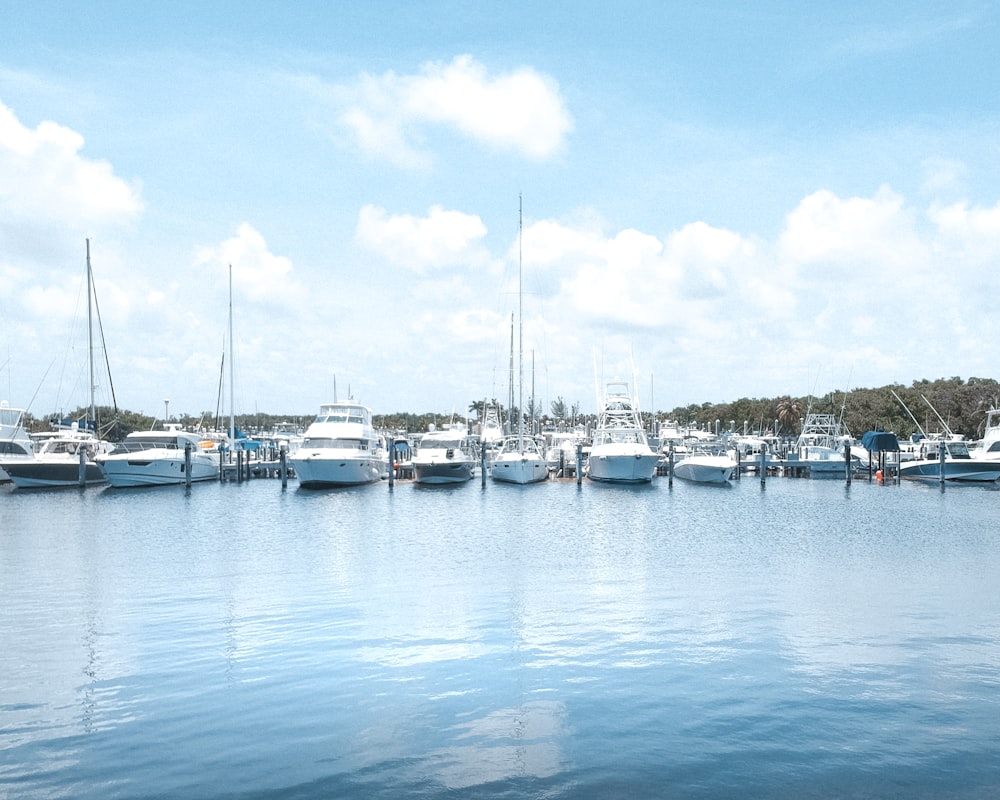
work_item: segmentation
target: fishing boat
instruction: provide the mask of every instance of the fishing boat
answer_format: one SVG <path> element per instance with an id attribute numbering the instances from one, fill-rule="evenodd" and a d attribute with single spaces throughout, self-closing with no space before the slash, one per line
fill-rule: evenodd
<path id="1" fill-rule="evenodd" d="M 288 459 L 302 488 L 319 488 L 367 484 L 376 482 L 388 475 L 389 457 L 384 438 L 375 431 L 371 409 L 352 401 L 322 404 L 316 417 L 307 429 L 300 447 Z"/>
<path id="2" fill-rule="evenodd" d="M 992 442 L 1000 436 L 1000 431 L 992 429 L 996 422 L 993 411 L 988 412 L 984 446 L 973 453 L 962 436 L 953 432 L 924 394 L 920 396 L 935 415 L 941 426 L 941 432 L 928 434 L 922 427 L 899 396 L 893 391 L 893 395 L 906 411 L 920 432 L 910 459 L 899 464 L 899 478 L 927 481 L 945 481 L 957 483 L 992 483 L 1000 480 L 1000 459 L 992 450 Z"/>
<path id="3" fill-rule="evenodd" d="M 593 434 L 593 441 L 586 471 L 588 478 L 595 481 L 623 483 L 652 482 L 659 456 L 649 446 L 646 434 L 642 426 L 637 402 L 632 399 L 627 382 L 616 381 L 607 384 L 597 424 Z"/>
<path id="4" fill-rule="evenodd" d="M 521 243 L 523 230 L 520 203 L 519 204 L 519 229 L 518 242 L 519 246 L 518 271 L 519 284 L 518 299 L 518 342 L 519 354 L 518 358 L 519 376 L 518 382 L 517 433 L 504 437 L 499 450 L 493 459 L 490 472 L 494 481 L 524 485 L 545 481 L 549 475 L 548 464 L 536 440 L 524 431 L 523 396 L 523 297 Z"/>
<path id="5" fill-rule="evenodd" d="M 473 477 L 478 457 L 474 441 L 467 431 L 465 425 L 458 423 L 451 423 L 439 429 L 433 426 L 420 438 L 416 453 L 411 460 L 415 482 L 423 484 L 453 484 L 466 482 Z"/>
<path id="6" fill-rule="evenodd" d="M 698 448 L 690 451 L 674 464 L 673 473 L 675 477 L 692 482 L 718 484 L 725 484 L 733 477 L 737 464 L 733 458 L 721 450 L 714 452 L 710 449 L 704 448 Z"/>

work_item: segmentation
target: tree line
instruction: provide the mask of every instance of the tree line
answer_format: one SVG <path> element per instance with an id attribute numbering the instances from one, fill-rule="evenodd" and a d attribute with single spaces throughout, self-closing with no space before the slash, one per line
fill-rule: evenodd
<path id="1" fill-rule="evenodd" d="M 893 431 L 901 440 L 921 431 L 928 433 L 947 430 L 973 440 L 982 436 L 987 410 L 1000 407 L 1000 384 L 992 378 L 953 378 L 915 381 L 909 386 L 892 384 L 876 388 L 857 388 L 816 398 L 785 395 L 771 398 L 742 398 L 728 403 L 704 403 L 642 413 L 647 429 L 655 432 L 656 424 L 670 419 L 680 425 L 709 429 L 762 431 L 784 436 L 797 436 L 807 413 L 833 414 L 857 437 L 869 430 Z M 375 427 L 392 431 L 424 433 L 432 423 L 439 427 L 453 421 L 466 423 L 478 421 L 483 413 L 484 400 L 471 401 L 464 417 L 448 412 L 397 412 L 374 416 Z M 533 422 L 537 430 L 565 428 L 580 424 L 591 427 L 597 423 L 597 414 L 581 414 L 579 403 L 568 403 L 559 396 L 546 411 L 531 398 L 525 411 L 525 424 Z M 97 409 L 98 432 L 113 442 L 136 430 L 146 430 L 162 426 L 163 420 L 131 411 L 102 406 Z M 257 413 L 236 415 L 236 427 L 249 434 L 290 426 L 304 429 L 315 416 Z M 230 419 L 208 411 L 196 416 L 184 413 L 172 415 L 170 421 L 191 429 L 227 430 Z M 55 419 L 85 421 L 90 410 L 82 407 L 67 414 L 53 414 L 36 418 L 26 413 L 24 422 L 31 433 L 46 430 Z M 493 399 L 502 421 L 517 420 L 518 408 L 508 409 Z"/>

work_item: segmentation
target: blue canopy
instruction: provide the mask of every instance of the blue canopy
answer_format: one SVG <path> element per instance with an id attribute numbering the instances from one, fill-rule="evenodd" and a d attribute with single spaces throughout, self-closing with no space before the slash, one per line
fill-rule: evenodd
<path id="1" fill-rule="evenodd" d="M 862 437 L 861 442 L 862 446 L 870 452 L 882 452 L 891 451 L 898 452 L 900 449 L 898 440 L 894 433 L 881 431 L 868 431 Z"/>

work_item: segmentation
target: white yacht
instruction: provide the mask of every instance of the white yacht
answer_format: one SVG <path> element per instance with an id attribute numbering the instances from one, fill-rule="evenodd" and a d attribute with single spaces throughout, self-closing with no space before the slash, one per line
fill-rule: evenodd
<path id="1" fill-rule="evenodd" d="M 109 453 L 98 455 L 96 461 L 107 482 L 113 487 L 120 488 L 181 484 L 218 479 L 220 470 L 219 450 L 216 442 L 204 440 L 197 434 L 182 430 L 179 424 L 168 424 L 165 429 L 132 432 Z"/>
<path id="2" fill-rule="evenodd" d="M 318 488 L 373 483 L 388 475 L 389 457 L 384 439 L 374 430 L 372 413 L 370 409 L 353 401 L 322 404 L 318 414 L 306 431 L 301 445 L 288 459 L 302 488 Z"/>
<path id="3" fill-rule="evenodd" d="M 478 456 L 474 442 L 463 424 L 455 423 L 437 429 L 432 425 L 429 431 L 422 436 L 412 460 L 415 482 L 425 484 L 447 484 L 462 483 L 471 479 L 474 475 Z"/>
<path id="4" fill-rule="evenodd" d="M 24 461 L 30 461 L 34 459 L 35 452 L 32 440 L 23 424 L 24 410 L 10 407 L 7 401 L 1 401 L 0 406 L 0 481 L 9 481 L 10 477 L 6 469 L 6 465 Z"/>
<path id="5" fill-rule="evenodd" d="M 913 459 L 899 464 L 899 478 L 929 481 L 938 481 L 942 479 L 949 482 L 964 483 L 993 483 L 1000 480 L 1000 460 L 996 453 L 984 452 L 973 454 L 966 441 L 952 436 L 926 437 L 920 443 L 920 449 Z"/>
<path id="6" fill-rule="evenodd" d="M 627 483 L 652 482 L 659 456 L 650 447 L 641 423 L 638 406 L 630 396 L 627 382 L 613 382 L 608 384 L 594 435 L 586 473 L 590 479 L 597 481 Z"/>
<path id="7" fill-rule="evenodd" d="M 114 448 L 111 444 L 101 440 L 88 430 L 81 430 L 75 422 L 71 428 L 58 431 L 53 435 L 45 437 L 40 448 L 33 458 L 13 460 L 4 464 L 5 470 L 17 488 L 44 488 L 78 486 L 105 483 L 105 478 L 96 461 L 96 457 L 102 453 L 108 453 Z"/>
<path id="8" fill-rule="evenodd" d="M 544 481 L 549 477 L 548 463 L 534 438 L 526 434 L 517 434 L 505 437 L 492 463 L 491 476 L 494 480 L 507 483 L 526 484 Z"/>
<path id="9" fill-rule="evenodd" d="M 721 449 L 714 452 L 710 449 L 704 448 L 696 448 L 686 453 L 679 461 L 674 464 L 673 473 L 675 477 L 693 482 L 720 484 L 726 484 L 732 477 L 737 466 L 735 460 Z"/>

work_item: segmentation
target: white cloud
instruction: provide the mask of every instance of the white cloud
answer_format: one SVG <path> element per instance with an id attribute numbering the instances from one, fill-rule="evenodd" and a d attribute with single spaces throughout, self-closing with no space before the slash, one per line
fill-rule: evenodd
<path id="1" fill-rule="evenodd" d="M 292 274 L 292 263 L 288 258 L 271 253 L 263 236 L 251 224 L 243 222 L 238 228 L 236 235 L 217 245 L 199 248 L 196 257 L 196 265 L 216 265 L 223 269 L 233 265 L 233 290 L 252 301 L 293 305 L 303 300 L 304 293 Z"/>
<path id="2" fill-rule="evenodd" d="M 410 167 L 426 165 L 428 157 L 424 140 L 429 126 L 442 125 L 497 150 L 513 152 L 534 160 L 544 160 L 559 152 L 574 126 L 554 80 L 526 66 L 494 77 L 470 56 L 462 54 L 449 63 L 433 62 L 424 64 L 417 75 L 398 75 L 391 71 L 379 76 L 363 75 L 353 85 L 340 87 L 334 92 L 343 107 L 340 116 L 340 123 L 352 132 L 360 148 L 371 155 L 388 159 L 402 166 Z"/>
<path id="3" fill-rule="evenodd" d="M 361 244 L 392 262 L 420 273 L 426 270 L 484 261 L 485 253 L 478 244 L 488 231 L 479 216 L 444 209 L 440 206 L 432 206 L 424 218 L 405 214 L 390 215 L 384 208 L 366 204 L 360 211 L 355 236 Z"/>
<path id="4" fill-rule="evenodd" d="M 866 273 L 873 264 L 880 268 L 909 269 L 926 264 L 928 253 L 926 246 L 915 233 L 913 215 L 905 208 L 903 197 L 882 186 L 873 198 L 854 197 L 843 199 L 826 190 L 818 191 L 807 197 L 787 216 L 785 229 L 779 240 L 779 253 L 789 262 L 799 265 L 838 263 L 847 273 Z"/>
<path id="5" fill-rule="evenodd" d="M 964 201 L 946 206 L 932 206 L 928 213 L 928 217 L 937 227 L 941 240 L 938 244 L 947 245 L 947 249 L 961 251 L 973 264 L 994 263 L 1000 255 L 1000 204 L 991 208 L 971 207 Z"/>
<path id="6" fill-rule="evenodd" d="M 83 157 L 84 139 L 79 133 L 50 121 L 43 121 L 33 130 L 23 125 L 11 109 L 0 103 L 0 225 L 8 239 L 15 240 L 26 230 L 35 234 L 52 229 L 94 232 L 93 228 L 127 223 L 138 217 L 143 207 L 138 186 L 119 179 L 108 162 Z"/>

